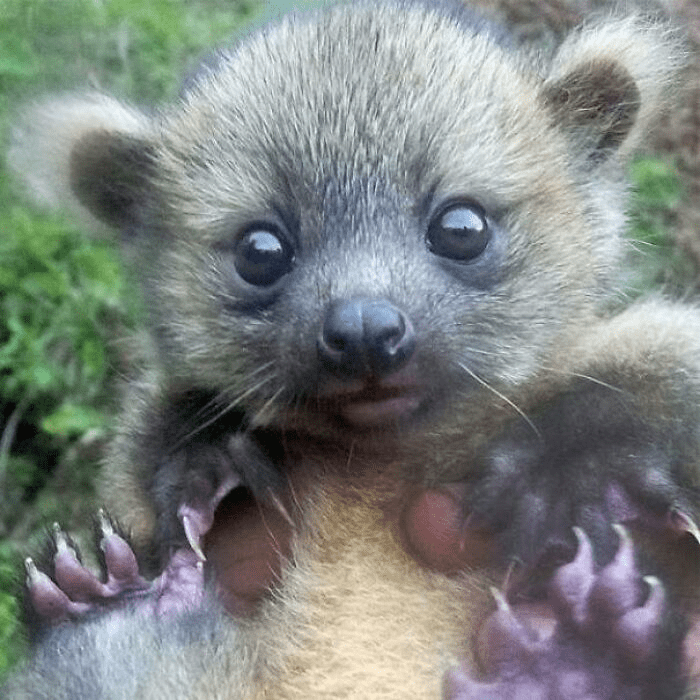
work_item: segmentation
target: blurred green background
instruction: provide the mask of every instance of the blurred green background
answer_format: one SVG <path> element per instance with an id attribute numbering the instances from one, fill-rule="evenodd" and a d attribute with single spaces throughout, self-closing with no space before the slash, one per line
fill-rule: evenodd
<path id="1" fill-rule="evenodd" d="M 96 468 L 114 410 L 115 382 L 129 364 L 127 336 L 137 323 L 139 303 L 124 280 L 115 248 L 107 241 L 96 241 L 82 235 L 75 224 L 59 215 L 39 211 L 28 205 L 0 159 L 0 675 L 24 653 L 15 593 L 22 574 L 21 557 L 38 548 L 46 527 L 56 520 L 69 530 L 85 529 L 95 509 L 93 485 Z M 209 48 L 233 38 L 245 27 L 300 3 L 266 3 L 251 0 L 0 0 L 0 151 L 6 152 L 8 133 L 18 106 L 42 94 L 86 86 L 100 89 L 145 106 L 176 95 L 180 78 Z M 680 192 L 672 162 L 646 156 L 635 163 L 632 172 L 636 184 L 634 246 L 642 257 L 629 287 L 633 294 L 661 283 L 683 288 L 694 273 L 691 264 L 669 244 L 668 233 Z"/>
<path id="2" fill-rule="evenodd" d="M 39 547 L 47 526 L 58 520 L 68 529 L 86 529 L 94 511 L 93 480 L 114 405 L 114 385 L 128 362 L 127 337 L 138 315 L 138 299 L 128 294 L 117 255 L 109 241 L 95 241 L 81 234 L 76 224 L 55 213 L 40 212 L 23 201 L 21 187 L 9 177 L 3 156 L 0 160 L 0 675 L 22 654 L 22 637 L 17 618 L 18 607 L 14 598 L 22 572 L 21 557 Z M 148 105 L 177 95 L 180 77 L 213 46 L 227 42 L 251 22 L 259 21 L 266 8 L 252 0 L 0 0 L 0 152 L 6 153 L 9 129 L 18 106 L 40 95 L 85 86 L 104 90 L 138 104 Z"/>

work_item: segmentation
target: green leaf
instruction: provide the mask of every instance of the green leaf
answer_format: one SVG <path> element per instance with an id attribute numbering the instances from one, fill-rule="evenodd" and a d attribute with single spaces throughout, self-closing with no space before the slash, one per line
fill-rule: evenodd
<path id="1" fill-rule="evenodd" d="M 82 434 L 92 429 L 104 426 L 104 420 L 100 412 L 88 406 L 73 405 L 67 403 L 42 420 L 41 426 L 44 431 L 50 434 L 66 437 Z"/>

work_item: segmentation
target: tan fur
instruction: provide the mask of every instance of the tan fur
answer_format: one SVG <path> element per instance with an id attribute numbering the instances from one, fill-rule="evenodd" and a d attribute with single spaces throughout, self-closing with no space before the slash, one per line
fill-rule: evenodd
<path id="1" fill-rule="evenodd" d="M 440 12 L 413 6 L 353 3 L 334 7 L 308 20 L 287 19 L 241 44 L 216 70 L 204 72 L 181 100 L 149 118 L 110 98 L 91 96 L 50 103 L 29 114 L 10 157 L 41 200 L 114 215 L 87 186 L 72 192 L 71 177 L 119 174 L 113 190 L 142 210 L 121 212 L 146 293 L 156 347 L 145 352 L 145 372 L 128 389 L 103 478 L 106 503 L 143 548 L 157 538 L 158 506 L 150 481 L 165 455 L 149 453 L 159 411 L 191 389 L 214 392 L 222 407 L 244 409 L 250 427 L 303 435 L 295 445 L 311 475 L 300 490 L 292 546 L 278 583 L 250 618 L 221 621 L 221 638 L 166 650 L 132 632 L 128 642 L 142 645 L 152 670 L 140 699 L 294 700 L 436 698 L 446 670 L 465 658 L 473 666 L 477 628 L 492 604 L 487 588 L 507 577 L 503 561 L 480 561 L 454 577 L 428 570 L 406 553 L 391 498 L 400 500 L 408 483 L 435 486 L 472 477 L 479 452 L 512 420 L 525 417 L 580 377 L 637 396 L 644 417 L 696 416 L 700 387 L 700 312 L 654 300 L 612 316 L 606 306 L 618 284 L 624 245 L 624 165 L 670 96 L 683 50 L 667 27 L 636 16 L 593 24 L 572 35 L 552 58 L 506 49 L 485 35 L 472 35 Z M 439 411 L 415 429 L 403 427 L 377 446 L 362 433 L 348 435 L 315 406 L 324 386 L 303 387 L 304 370 L 317 362 L 316 337 L 330 301 L 357 297 L 388 298 L 403 308 L 422 334 L 417 364 L 444 400 Z M 425 232 L 390 228 L 401 212 L 419 210 L 428 191 L 435 202 L 463 196 L 479 202 L 503 231 L 499 263 L 460 288 L 445 274 L 424 270 Z M 247 225 L 289 200 L 297 204 L 299 273 L 290 302 L 249 314 L 222 249 Z M 327 219 L 353 233 L 341 241 L 322 239 Z M 686 466 L 692 483 L 697 485 L 700 454 Z M 129 147 L 139 152 L 133 180 L 130 171 Z"/>
<path id="2" fill-rule="evenodd" d="M 252 697 L 298 700 L 305 698 L 433 698 L 439 696 L 443 672 L 470 651 L 469 620 L 479 619 L 478 612 L 488 599 L 482 575 L 473 578 L 469 574 L 453 579 L 419 569 L 389 532 L 379 508 L 348 494 L 344 485 L 335 494 L 325 493 L 309 521 L 311 530 L 303 534 L 295 554 L 298 565 L 287 572 L 280 590 L 261 612 L 265 623 L 278 651 L 285 648 L 285 636 L 294 640 L 288 655 L 282 661 L 284 671 L 279 678 L 261 678 L 259 691 L 250 693 Z M 239 689 L 221 697 L 221 678 L 204 678 L 196 697 L 239 698 Z M 295 623 L 284 632 L 291 619 Z"/>
<path id="3" fill-rule="evenodd" d="M 314 518 L 313 544 L 310 553 L 312 584 L 307 592 L 309 643 L 288 661 L 290 671 L 273 695 L 282 698 L 326 697 L 330 698 L 363 697 L 403 698 L 408 696 L 429 698 L 438 696 L 444 671 L 469 652 L 469 620 L 477 619 L 486 598 L 481 575 L 477 585 L 465 574 L 465 580 L 451 580 L 419 569 L 388 531 L 380 511 L 360 501 L 337 497 L 327 502 L 320 517 Z M 328 659 L 328 664 L 318 665 L 320 658 Z M 436 625 L 436 618 L 446 623 Z"/>

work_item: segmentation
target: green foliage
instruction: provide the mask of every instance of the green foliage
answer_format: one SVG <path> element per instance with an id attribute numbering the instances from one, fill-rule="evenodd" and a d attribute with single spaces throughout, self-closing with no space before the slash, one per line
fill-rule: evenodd
<path id="1" fill-rule="evenodd" d="M 695 270 L 691 261 L 675 244 L 670 234 L 675 220 L 675 213 L 681 200 L 681 189 L 676 171 L 672 164 L 659 158 L 645 156 L 638 159 L 632 164 L 630 175 L 634 188 L 631 203 L 631 221 L 630 238 L 634 246 L 631 263 L 632 270 L 628 292 L 633 296 L 643 294 L 653 289 L 664 288 L 676 294 L 686 293 L 695 283 Z"/>
<path id="2" fill-rule="evenodd" d="M 5 420 L 0 445 L 0 485 L 5 493 L 16 497 L 4 500 L 0 509 L 0 525 L 6 533 L 18 516 L 18 508 L 49 480 L 60 454 L 74 441 L 89 431 L 103 427 L 104 386 L 110 364 L 105 341 L 114 322 L 126 314 L 121 294 L 123 283 L 115 252 L 106 245 L 89 242 L 73 228 L 56 218 L 34 216 L 15 203 L 0 212 L 0 339 L 0 409 Z"/>
<path id="3" fill-rule="evenodd" d="M 18 611 L 18 603 L 12 592 L 15 586 L 18 568 L 17 558 L 13 550 L 8 544 L 0 543 L 0 676 L 15 663 L 22 655 L 24 646 L 19 627 Z"/>
<path id="4" fill-rule="evenodd" d="M 114 252 L 105 246 L 87 242 L 79 233 L 58 219 L 34 219 L 22 207 L 14 206 L 0 216 L 0 227 L 5 232 L 0 242 L 0 392 L 5 399 L 17 403 L 23 400 L 35 402 L 45 396 L 63 396 L 62 406 L 70 402 L 71 394 L 89 398 L 97 394 L 105 373 L 106 360 L 104 345 L 99 341 L 103 328 L 103 317 L 110 309 L 119 310 L 122 279 Z"/>
<path id="5" fill-rule="evenodd" d="M 12 583 L 22 554 L 43 536 L 43 525 L 57 518 L 68 528 L 88 525 L 93 496 L 92 487 L 101 438 L 107 431 L 115 378 L 124 368 L 118 341 L 134 323 L 138 302 L 128 292 L 112 243 L 90 239 L 61 217 L 35 211 L 17 196 L 18 189 L 4 169 L 4 157 L 0 160 L 0 494 L 0 674 L 19 657 L 22 647 Z M 0 153 L 5 153 L 7 136 L 18 106 L 43 93 L 94 87 L 146 105 L 176 95 L 182 75 L 211 47 L 229 40 L 252 15 L 258 0 L 0 0 Z"/>
<path id="6" fill-rule="evenodd" d="M 0 94 L 19 86 L 23 95 L 55 86 L 79 86 L 87 84 L 122 94 L 138 101 L 151 101 L 175 94 L 183 71 L 196 57 L 218 43 L 227 41 L 251 18 L 259 3 L 253 0 L 91 0 L 0 0 Z"/>
<path id="7" fill-rule="evenodd" d="M 632 164 L 630 175 L 635 187 L 633 201 L 635 216 L 633 224 L 633 233 L 638 240 L 657 245 L 668 243 L 668 216 L 680 202 L 680 189 L 677 176 L 671 165 L 661 159 L 646 156 L 639 158 Z"/>

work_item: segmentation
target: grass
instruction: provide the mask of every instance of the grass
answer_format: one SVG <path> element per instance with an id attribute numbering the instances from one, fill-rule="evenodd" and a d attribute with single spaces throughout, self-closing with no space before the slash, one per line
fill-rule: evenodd
<path id="1" fill-rule="evenodd" d="M 138 315 L 138 300 L 129 294 L 113 244 L 90 239 L 60 215 L 39 212 L 26 205 L 5 169 L 0 160 L 0 429 L 0 636 L 0 676 L 24 652 L 16 599 L 22 554 L 37 547 L 47 524 L 59 519 L 68 528 L 84 527 L 94 509 L 93 484 L 98 458 L 112 411 L 112 393 L 116 376 L 124 371 L 129 352 L 119 339 L 127 336 Z M 97 88 L 145 105 L 175 96 L 182 76 L 211 47 L 228 41 L 262 10 L 254 0 L 0 0 L 0 147 L 3 153 L 17 106 L 43 94 L 77 88 Z"/>

